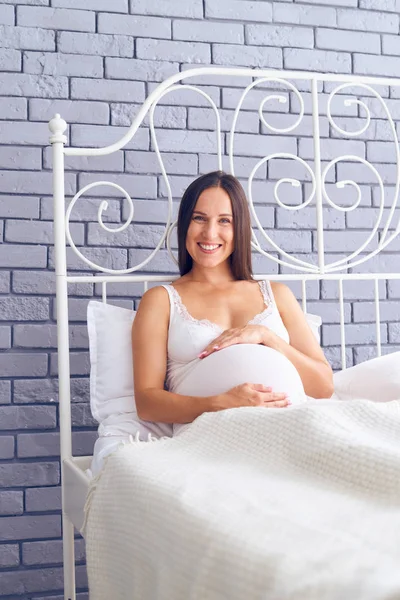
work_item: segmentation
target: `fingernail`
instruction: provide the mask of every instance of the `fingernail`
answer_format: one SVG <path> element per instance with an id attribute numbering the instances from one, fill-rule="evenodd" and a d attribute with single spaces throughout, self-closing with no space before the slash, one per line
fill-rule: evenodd
<path id="1" fill-rule="evenodd" d="M 203 358 L 207 353 L 208 352 L 204 351 L 198 355 L 198 358 Z"/>
<path id="2" fill-rule="evenodd" d="M 218 350 L 219 348 L 219 346 L 217 345 L 213 347 L 214 350 Z"/>

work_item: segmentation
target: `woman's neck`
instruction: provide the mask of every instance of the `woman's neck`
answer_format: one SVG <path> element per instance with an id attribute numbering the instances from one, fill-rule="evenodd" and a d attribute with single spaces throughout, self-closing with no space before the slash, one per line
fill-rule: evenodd
<path id="1" fill-rule="evenodd" d="M 205 283 L 217 287 L 228 283 L 234 281 L 234 278 L 229 264 L 225 263 L 212 269 L 202 268 L 195 264 L 194 263 L 191 271 L 187 275 L 187 279 L 194 282 Z"/>

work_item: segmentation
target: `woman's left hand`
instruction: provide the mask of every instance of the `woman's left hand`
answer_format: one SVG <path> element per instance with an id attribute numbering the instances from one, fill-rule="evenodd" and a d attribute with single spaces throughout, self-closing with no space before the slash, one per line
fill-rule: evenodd
<path id="1" fill-rule="evenodd" d="M 266 327 L 262 325 L 247 325 L 243 327 L 228 329 L 210 343 L 198 357 L 202 359 L 214 352 L 235 344 L 262 344 L 268 346 L 273 346 L 273 342 L 276 335 Z"/>

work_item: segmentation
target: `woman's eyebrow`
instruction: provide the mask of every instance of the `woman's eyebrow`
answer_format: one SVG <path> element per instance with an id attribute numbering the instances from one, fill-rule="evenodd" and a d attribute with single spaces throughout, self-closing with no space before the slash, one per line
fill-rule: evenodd
<path id="1" fill-rule="evenodd" d="M 201 212 L 203 211 L 195 210 L 194 209 L 193 214 L 196 213 L 202 215 L 207 216 L 207 213 Z M 228 213 L 222 213 L 217 216 L 225 216 L 232 217 L 232 214 Z"/>

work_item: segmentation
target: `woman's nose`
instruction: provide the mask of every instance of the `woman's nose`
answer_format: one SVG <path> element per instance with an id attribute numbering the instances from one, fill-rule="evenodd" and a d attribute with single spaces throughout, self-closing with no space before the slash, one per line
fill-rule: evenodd
<path id="1" fill-rule="evenodd" d="M 206 223 L 205 230 L 206 236 L 211 240 L 215 237 L 217 236 L 217 231 L 218 227 L 216 222 L 210 220 Z"/>

